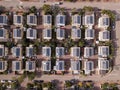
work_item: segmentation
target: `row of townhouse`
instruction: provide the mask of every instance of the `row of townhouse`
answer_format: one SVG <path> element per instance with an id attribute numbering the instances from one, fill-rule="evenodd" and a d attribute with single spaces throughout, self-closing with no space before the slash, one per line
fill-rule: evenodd
<path id="1" fill-rule="evenodd" d="M 80 39 L 81 37 L 81 31 L 80 26 L 82 25 L 86 25 L 84 26 L 88 27 L 85 31 L 85 39 L 88 40 L 95 39 L 95 30 L 92 28 L 95 23 L 95 16 L 94 14 L 90 14 L 88 15 L 84 15 L 83 17 L 79 15 L 73 15 L 72 18 L 72 23 L 71 38 L 74 39 Z M 73 57 L 74 59 L 70 59 L 71 65 L 70 69 L 73 71 L 80 71 L 80 67 L 83 66 L 84 66 L 85 73 L 89 75 L 90 71 L 94 71 L 95 69 L 94 65 L 95 66 L 94 61 L 87 59 L 90 57 L 95 55 L 94 47 L 87 46 L 85 47 L 84 48 L 84 59 L 86 59 L 83 65 L 80 64 L 81 54 L 81 48 L 79 47 L 71 47 L 71 52 L 70 54 L 71 58 Z M 107 56 L 109 56 L 109 46 L 98 46 L 98 59 L 97 61 L 98 65 L 98 69 L 99 71 L 104 70 L 109 70 L 109 60 L 107 60 Z M 107 29 L 106 31 L 107 28 L 110 24 L 110 20 L 108 16 L 107 15 L 103 15 L 99 18 L 98 23 L 98 27 L 103 28 L 105 29 L 99 32 L 99 41 L 109 41 L 110 39 L 110 33 Z M 56 16 L 55 23 L 56 28 L 57 26 L 56 33 L 56 38 L 60 40 L 66 39 L 65 38 L 65 32 L 64 28 L 66 24 L 66 16 L 61 14 L 59 14 Z M 52 28 L 51 30 L 52 22 L 52 16 L 50 15 L 44 15 L 43 18 L 43 25 L 45 26 L 42 32 L 43 39 L 48 39 L 48 40 L 52 39 Z M 51 51 L 51 47 L 47 46 L 43 47 L 42 48 L 42 56 L 50 58 L 46 61 L 42 61 L 42 70 L 47 69 L 49 72 L 51 69 Z M 26 38 L 29 39 L 37 39 L 37 31 L 39 30 L 32 28 L 28 28 L 26 31 Z M 29 14 L 28 16 L 27 14 L 27 24 L 30 26 L 37 26 L 37 16 L 33 14 Z M 59 71 L 65 71 L 65 61 L 60 59 L 59 59 L 57 60 L 56 61 L 56 65 L 54 66 L 54 70 Z M 18 39 L 22 39 L 23 33 L 24 33 L 22 29 L 20 28 L 14 28 L 12 34 L 13 38 Z M 21 15 L 14 15 L 13 17 L 13 21 L 14 25 L 19 26 L 23 25 L 23 16 Z M 22 47 L 18 45 L 18 46 L 12 48 L 11 50 L 14 57 L 18 57 L 22 56 Z M 58 58 L 65 56 L 65 48 L 63 47 L 56 47 L 55 52 L 55 56 Z M 34 48 L 31 44 L 30 46 L 26 47 L 26 57 L 32 57 L 35 55 Z M 18 61 L 12 61 L 12 70 L 14 71 L 18 69 L 20 69 L 21 70 L 23 68 L 19 68 L 23 64 L 18 64 L 22 62 L 23 61 L 16 60 Z M 34 72 L 36 67 L 35 61 L 34 61 L 31 60 L 26 62 L 26 66 L 26 70 L 28 70 L 27 68 L 32 69 L 33 69 Z M 5 15 L 0 15 L 0 25 L 2 26 L 7 25 L 7 16 Z M 5 35 L 10 35 L 5 33 L 8 31 L 3 27 L 0 29 L 1 39 L 9 38 Z M 5 56 L 7 52 L 6 47 L 3 46 L 5 45 L 0 45 L 0 51 L 1 57 Z M 31 62 L 32 63 L 27 63 L 27 62 Z M 31 64 L 34 63 L 34 65 Z M 1 65 L 3 68 L 2 64 Z M 17 66 L 16 64 L 17 62 Z"/>
<path id="2" fill-rule="evenodd" d="M 82 63 L 81 65 L 81 61 L 77 60 L 70 60 L 70 65 L 69 70 L 66 69 L 65 66 L 65 61 L 63 60 L 56 60 L 55 65 L 53 69 L 52 68 L 51 60 L 43 61 L 41 61 L 41 70 L 44 72 L 49 72 L 53 70 L 54 70 L 58 73 L 64 72 L 65 71 L 70 71 L 74 74 L 80 74 L 80 71 L 84 70 L 85 72 L 85 74 L 91 74 L 89 73 L 96 71 L 94 70 L 98 71 L 99 72 L 109 70 L 109 60 L 108 60 L 104 58 L 99 58 L 97 63 L 98 67 L 95 69 L 95 65 L 94 61 L 91 61 L 85 60 L 83 65 L 84 67 L 85 68 L 81 69 Z M 15 72 L 13 71 L 21 72 L 25 71 L 34 72 L 37 70 L 36 63 L 37 62 L 29 60 L 25 62 L 25 67 L 23 70 L 23 64 L 21 60 L 13 60 L 12 63 L 12 71 Z M 3 71 L 7 70 L 8 63 L 6 62 L 8 61 L 0 61 L 0 72 L 5 72 Z"/>

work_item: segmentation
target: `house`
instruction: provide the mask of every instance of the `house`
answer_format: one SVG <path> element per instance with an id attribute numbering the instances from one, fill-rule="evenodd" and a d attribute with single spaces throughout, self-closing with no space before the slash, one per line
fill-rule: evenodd
<path id="1" fill-rule="evenodd" d="M 88 58 L 94 55 L 94 48 L 92 47 L 85 47 L 84 50 L 84 57 L 87 58 Z"/>
<path id="2" fill-rule="evenodd" d="M 32 45 L 28 46 L 30 47 L 26 47 L 26 56 L 29 57 L 33 57 L 34 55 L 34 49 Z"/>
<path id="3" fill-rule="evenodd" d="M 22 62 L 18 60 L 16 61 L 12 61 L 12 71 L 21 71 L 22 69 Z"/>
<path id="4" fill-rule="evenodd" d="M 100 31 L 99 34 L 99 41 L 109 41 L 110 39 L 110 31 L 106 30 L 102 30 L 104 31 Z"/>
<path id="5" fill-rule="evenodd" d="M 84 16 L 83 19 L 83 23 L 84 25 L 89 27 L 90 25 L 90 27 L 94 25 L 95 23 L 95 18 L 94 14 L 88 14 Z"/>
<path id="6" fill-rule="evenodd" d="M 65 15 L 58 14 L 56 17 L 56 25 L 57 27 L 64 26 L 65 26 Z"/>
<path id="7" fill-rule="evenodd" d="M 33 72 L 34 72 L 36 68 L 36 64 L 35 61 L 26 61 L 26 68 L 25 66 L 26 71 Z"/>
<path id="8" fill-rule="evenodd" d="M 72 27 L 71 36 L 72 39 L 80 39 L 81 37 L 81 29 L 76 27 Z"/>
<path id="9" fill-rule="evenodd" d="M 94 39 L 95 35 L 95 33 L 94 29 L 86 29 L 85 32 L 85 39 L 89 40 Z"/>
<path id="10" fill-rule="evenodd" d="M 109 64 L 109 60 L 108 60 L 105 58 L 98 58 L 98 69 L 101 70 L 109 70 L 110 69 L 109 66 L 110 68 Z"/>
<path id="11" fill-rule="evenodd" d="M 64 71 L 65 70 L 64 67 L 64 61 L 60 60 L 57 60 L 56 63 L 55 67 L 54 65 L 54 70 L 55 70 L 59 72 L 60 71 Z"/>
<path id="12" fill-rule="evenodd" d="M 80 47 L 71 47 L 71 56 L 75 58 L 80 58 Z"/>
<path id="13" fill-rule="evenodd" d="M 72 16 L 72 26 L 80 27 L 81 23 L 81 16 L 77 14 L 76 14 Z"/>
<path id="14" fill-rule="evenodd" d="M 101 16 L 98 21 L 98 27 L 102 28 L 106 28 L 109 27 L 110 23 L 110 19 L 109 16 L 104 14 L 104 15 Z"/>
<path id="15" fill-rule="evenodd" d="M 52 23 L 52 16 L 50 15 L 44 15 L 43 18 L 43 25 L 46 26 L 51 27 Z"/>
<path id="16" fill-rule="evenodd" d="M 80 61 L 78 60 L 71 60 L 71 69 L 70 67 L 71 71 L 73 71 L 74 74 L 79 74 L 80 70 L 81 65 L 80 67 Z"/>
<path id="17" fill-rule="evenodd" d="M 12 47 L 12 55 L 15 57 L 21 57 L 22 55 L 22 50 L 21 46 L 14 46 L 16 47 Z"/>
<path id="18" fill-rule="evenodd" d="M 47 72 L 51 71 L 51 61 L 49 60 L 47 61 L 42 61 L 42 71 L 47 71 Z"/>
<path id="19" fill-rule="evenodd" d="M 0 15 L 0 26 L 7 25 L 8 19 L 7 15 Z"/>
<path id="20" fill-rule="evenodd" d="M 8 33 L 6 29 L 4 28 L 0 28 L 0 40 L 6 41 L 4 40 L 8 39 Z"/>
<path id="21" fill-rule="evenodd" d="M 0 61 L 0 72 L 5 72 L 3 71 L 7 70 L 7 64 L 8 66 L 7 61 Z"/>
<path id="22" fill-rule="evenodd" d="M 98 56 L 101 57 L 105 57 L 109 56 L 109 46 L 98 46 Z"/>
<path id="23" fill-rule="evenodd" d="M 84 64 L 84 68 L 85 74 L 90 74 L 93 70 L 94 72 L 94 62 L 92 61 L 85 61 Z"/>
<path id="24" fill-rule="evenodd" d="M 37 16 L 33 14 L 29 14 L 28 16 L 27 14 L 27 24 L 30 25 L 36 26 L 37 24 Z"/>
<path id="25" fill-rule="evenodd" d="M 42 47 L 42 55 L 46 57 L 51 57 L 51 47 Z"/>
<path id="26" fill-rule="evenodd" d="M 62 40 L 65 39 L 65 30 L 62 28 L 57 28 L 56 31 L 56 37 L 58 40 Z"/>
<path id="27" fill-rule="evenodd" d="M 0 57 L 6 56 L 5 55 L 5 49 L 4 45 L 0 45 Z"/>
<path id="28" fill-rule="evenodd" d="M 49 28 L 47 28 L 43 30 L 43 34 L 41 35 L 43 35 L 43 39 L 50 40 L 52 37 L 52 30 Z"/>
<path id="29" fill-rule="evenodd" d="M 64 47 L 56 47 L 56 57 L 58 58 L 64 56 Z"/>
<path id="30" fill-rule="evenodd" d="M 13 38 L 16 39 L 22 39 L 23 33 L 21 29 L 20 28 L 17 28 L 13 29 Z"/>
<path id="31" fill-rule="evenodd" d="M 18 26 L 23 24 L 23 16 L 21 15 L 16 15 L 16 13 L 13 17 L 13 21 L 14 25 L 18 25 Z"/>
<path id="32" fill-rule="evenodd" d="M 27 39 L 32 39 L 30 40 L 35 39 L 37 39 L 37 30 L 32 28 L 28 28 L 27 31 L 27 35 L 26 33 L 27 37 L 26 35 Z"/>

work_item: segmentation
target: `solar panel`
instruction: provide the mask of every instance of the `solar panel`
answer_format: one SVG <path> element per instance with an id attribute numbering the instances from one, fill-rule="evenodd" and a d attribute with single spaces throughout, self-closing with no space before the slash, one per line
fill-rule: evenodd
<path id="1" fill-rule="evenodd" d="M 105 31 L 104 33 L 103 31 L 103 39 L 109 39 L 109 32 Z"/>
<path id="2" fill-rule="evenodd" d="M 21 16 L 17 16 L 17 23 L 21 23 Z"/>
<path id="3" fill-rule="evenodd" d="M 59 62 L 59 70 L 63 70 L 63 63 L 61 62 Z"/>
<path id="4" fill-rule="evenodd" d="M 89 70 L 92 70 L 93 65 L 90 61 L 89 64 Z"/>
<path id="5" fill-rule="evenodd" d="M 3 56 L 3 48 L 0 48 L 0 56 Z"/>
<path id="6" fill-rule="evenodd" d="M 79 23 L 81 23 L 80 19 L 81 21 L 81 17 L 79 16 L 77 16 L 77 23 L 81 24 Z"/>
<path id="7" fill-rule="evenodd" d="M 30 16 L 30 23 L 34 23 L 34 16 Z"/>
<path id="8" fill-rule="evenodd" d="M 16 56 L 19 57 L 20 55 L 20 48 L 16 48 Z"/>
<path id="9" fill-rule="evenodd" d="M 0 15 L 0 23 L 1 23 L 5 22 L 2 20 L 4 20 L 2 15 L 1 17 Z"/>
<path id="10" fill-rule="evenodd" d="M 4 69 L 3 68 L 3 64 L 4 63 L 0 62 L 0 70 Z"/>
<path id="11" fill-rule="evenodd" d="M 77 37 L 80 37 L 81 35 L 81 30 L 79 29 L 77 29 Z"/>
<path id="12" fill-rule="evenodd" d="M 33 56 L 33 48 L 29 48 L 29 56 Z"/>
<path id="13" fill-rule="evenodd" d="M 30 32 L 30 37 L 33 37 L 33 34 L 34 32 L 31 28 L 30 30 L 29 34 Z"/>
<path id="14" fill-rule="evenodd" d="M 50 48 L 47 48 L 46 51 L 46 56 L 50 56 Z"/>
<path id="15" fill-rule="evenodd" d="M 80 56 L 80 52 L 79 48 L 76 48 L 76 56 L 79 57 Z"/>
<path id="16" fill-rule="evenodd" d="M 46 70 L 50 70 L 50 63 L 48 61 L 46 64 Z"/>
<path id="17" fill-rule="evenodd" d="M 50 24 L 51 22 L 51 16 L 47 16 L 47 23 Z"/>
<path id="18" fill-rule="evenodd" d="M 64 23 L 64 19 L 63 16 L 60 16 L 60 23 L 63 24 Z"/>
<path id="19" fill-rule="evenodd" d="M 32 70 L 33 68 L 32 62 L 29 62 L 29 70 Z"/>
<path id="20" fill-rule="evenodd" d="M 20 68 L 20 63 L 18 62 L 16 62 L 16 70 L 19 70 Z"/>
<path id="21" fill-rule="evenodd" d="M 21 30 L 20 29 L 16 29 L 17 35 L 17 37 L 21 37 Z"/>
<path id="22" fill-rule="evenodd" d="M 4 35 L 4 30 L 2 29 L 0 29 L 0 37 L 3 37 Z"/>
<path id="23" fill-rule="evenodd" d="M 46 32 L 47 32 L 47 37 L 51 37 L 51 30 L 48 29 Z"/>

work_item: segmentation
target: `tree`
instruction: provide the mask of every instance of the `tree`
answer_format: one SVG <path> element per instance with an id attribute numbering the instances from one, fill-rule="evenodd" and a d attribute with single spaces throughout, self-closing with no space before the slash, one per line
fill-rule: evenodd
<path id="1" fill-rule="evenodd" d="M 30 13 L 35 13 L 37 10 L 38 9 L 34 6 L 32 6 L 29 10 Z"/>
<path id="2" fill-rule="evenodd" d="M 11 83 L 11 87 L 12 89 L 16 89 L 19 88 L 20 85 L 18 81 Z"/>
<path id="3" fill-rule="evenodd" d="M 27 89 L 29 90 L 35 86 L 31 83 L 27 83 Z"/>
<path id="4" fill-rule="evenodd" d="M 78 45 L 79 47 L 83 47 L 85 45 L 85 41 L 84 40 L 80 40 L 82 41 L 79 41 Z"/>
<path id="5" fill-rule="evenodd" d="M 33 80 L 35 77 L 35 73 L 28 73 L 28 76 L 29 80 Z"/>
<path id="6" fill-rule="evenodd" d="M 65 84 L 66 87 L 68 88 L 72 86 L 72 85 L 70 81 L 66 81 Z"/>
<path id="7" fill-rule="evenodd" d="M 5 13 L 5 7 L 1 5 L 0 6 L 0 13 L 1 15 L 4 11 Z"/>
<path id="8" fill-rule="evenodd" d="M 46 14 L 50 14 L 51 12 L 51 6 L 47 4 L 44 4 L 42 8 L 45 13 Z"/>
<path id="9" fill-rule="evenodd" d="M 93 7 L 89 6 L 84 6 L 83 11 L 86 12 L 90 12 L 94 10 Z"/>

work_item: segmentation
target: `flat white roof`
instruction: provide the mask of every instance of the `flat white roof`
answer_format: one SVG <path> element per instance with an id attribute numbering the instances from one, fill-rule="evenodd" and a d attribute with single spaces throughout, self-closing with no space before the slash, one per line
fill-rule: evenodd
<path id="1" fill-rule="evenodd" d="M 27 24 L 30 25 L 37 25 L 37 16 L 33 14 L 29 14 L 28 16 L 27 14 Z"/>
<path id="2" fill-rule="evenodd" d="M 110 32 L 107 30 L 102 30 L 104 31 L 100 31 L 99 34 L 99 41 L 109 41 L 110 39 Z"/>
<path id="3" fill-rule="evenodd" d="M 22 39 L 22 30 L 19 28 L 15 28 L 17 29 L 13 29 L 13 38 L 18 39 Z"/>
<path id="4" fill-rule="evenodd" d="M 22 70 L 21 61 L 12 61 L 12 71 L 21 71 Z"/>
<path id="5" fill-rule="evenodd" d="M 47 39 L 48 40 L 52 38 L 52 30 L 50 29 L 44 29 L 43 32 L 43 39 Z"/>
<path id="6" fill-rule="evenodd" d="M 80 61 L 78 60 L 71 60 L 71 70 L 74 71 L 80 71 Z"/>
<path id="7" fill-rule="evenodd" d="M 85 39 L 91 40 L 89 39 L 94 39 L 95 33 L 94 29 L 86 29 L 85 32 Z"/>
<path id="8" fill-rule="evenodd" d="M 108 60 L 104 58 L 98 58 L 98 69 L 101 70 L 109 70 L 109 60 Z"/>
<path id="9" fill-rule="evenodd" d="M 13 23 L 16 25 L 22 25 L 23 21 L 23 16 L 21 15 L 14 15 L 13 18 Z"/>
<path id="10" fill-rule="evenodd" d="M 57 27 L 64 26 L 65 26 L 65 15 L 60 15 L 59 13 L 56 17 L 56 25 Z"/>
<path id="11" fill-rule="evenodd" d="M 80 58 L 80 47 L 71 47 L 71 56 L 76 58 Z"/>
<path id="12" fill-rule="evenodd" d="M 65 37 L 65 30 L 61 28 L 57 28 L 56 31 L 56 36 L 58 40 L 63 40 Z"/>
<path id="13" fill-rule="evenodd" d="M 101 57 L 105 57 L 109 56 L 109 46 L 98 46 L 98 56 Z"/>
<path id="14" fill-rule="evenodd" d="M 8 17 L 5 15 L 0 15 L 0 25 L 7 25 Z"/>
<path id="15" fill-rule="evenodd" d="M 35 61 L 26 61 L 26 71 L 34 72 L 36 67 Z"/>
<path id="16" fill-rule="evenodd" d="M 57 60 L 56 62 L 56 66 L 55 70 L 58 71 L 64 71 L 64 61 L 59 60 L 61 61 Z"/>
<path id="17" fill-rule="evenodd" d="M 51 61 L 50 60 L 48 61 L 42 61 L 42 71 L 51 71 Z"/>
<path id="18" fill-rule="evenodd" d="M 84 56 L 85 58 L 89 58 L 89 57 L 94 55 L 94 48 L 92 47 L 85 47 L 84 50 Z"/>
<path id="19" fill-rule="evenodd" d="M 81 29 L 79 28 L 73 27 L 71 33 L 71 38 L 74 39 L 80 39 L 81 37 Z"/>
<path id="20" fill-rule="evenodd" d="M 64 54 L 64 47 L 56 47 L 56 57 L 58 57 L 58 58 L 63 56 Z"/>
<path id="21" fill-rule="evenodd" d="M 27 34 L 26 35 L 28 36 L 25 36 L 29 39 L 36 39 L 37 37 L 37 30 L 32 28 L 28 28 L 27 30 Z"/>
<path id="22" fill-rule="evenodd" d="M 51 57 L 51 47 L 42 47 L 42 55 L 46 57 Z"/>
<path id="23" fill-rule="evenodd" d="M 80 26 L 81 24 L 81 16 L 76 14 L 77 15 L 73 15 L 72 18 L 72 26 Z"/>

